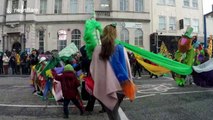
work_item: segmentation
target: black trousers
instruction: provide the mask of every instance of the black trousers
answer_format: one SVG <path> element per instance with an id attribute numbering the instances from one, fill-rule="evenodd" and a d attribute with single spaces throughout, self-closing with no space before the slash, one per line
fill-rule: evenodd
<path id="1" fill-rule="evenodd" d="M 119 107 L 121 103 L 122 102 L 124 97 L 125 97 L 125 95 L 121 93 L 117 93 L 118 101 L 113 110 L 108 109 L 105 105 L 103 105 L 105 110 L 107 113 L 109 120 L 121 120 L 120 116 L 118 112 Z"/>
<path id="2" fill-rule="evenodd" d="M 94 106 L 96 99 L 93 95 L 90 95 L 89 99 L 88 100 L 87 104 L 85 108 L 86 111 L 92 112 L 94 108 Z M 103 104 L 98 100 L 101 105 L 102 109 L 101 111 L 104 112 L 105 109 L 104 108 Z"/>
<path id="3" fill-rule="evenodd" d="M 96 99 L 93 95 L 90 95 L 86 106 L 85 109 L 87 111 L 92 112 L 94 108 L 94 106 Z"/>
<path id="4" fill-rule="evenodd" d="M 70 115 L 69 114 L 68 106 L 69 104 L 71 100 L 73 104 L 79 109 L 81 114 L 83 113 L 83 107 L 77 99 L 64 99 L 63 103 L 64 101 L 63 107 L 64 111 L 64 115 L 66 116 Z"/>

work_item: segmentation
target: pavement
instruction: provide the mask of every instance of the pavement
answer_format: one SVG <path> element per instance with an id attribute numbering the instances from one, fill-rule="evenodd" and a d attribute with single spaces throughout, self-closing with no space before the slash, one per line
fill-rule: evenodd
<path id="1" fill-rule="evenodd" d="M 212 120 L 213 116 L 213 106 L 212 102 L 213 94 L 213 88 L 202 88 L 195 85 L 187 85 L 184 87 L 178 87 L 175 83 L 173 79 L 169 77 L 161 77 L 157 79 L 150 79 L 149 76 L 144 75 L 139 79 L 135 78 L 134 81 L 136 84 L 138 89 L 135 102 L 131 102 L 126 99 L 121 103 L 121 108 L 124 112 L 123 114 L 130 120 Z M 39 97 L 32 94 L 32 88 L 30 84 L 29 76 L 0 76 L 0 120 L 63 120 L 63 114 L 62 105 L 52 100 L 44 101 Z M 94 111 L 91 115 L 80 116 L 78 110 L 70 104 L 70 119 L 79 120 L 108 120 L 106 113 L 100 113 L 98 112 L 101 108 L 97 102 Z"/>

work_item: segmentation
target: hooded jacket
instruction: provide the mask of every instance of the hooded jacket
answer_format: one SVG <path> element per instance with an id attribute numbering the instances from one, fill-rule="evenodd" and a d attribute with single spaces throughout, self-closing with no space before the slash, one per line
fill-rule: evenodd
<path id="1" fill-rule="evenodd" d="M 61 84 L 63 96 L 66 99 L 72 99 L 77 98 L 75 97 L 79 95 L 78 89 L 76 89 L 80 86 L 80 82 L 75 75 L 74 72 L 70 71 L 65 71 L 61 74 L 63 75 L 58 75 L 54 72 L 53 71 L 53 75 L 56 80 L 61 82 Z"/>

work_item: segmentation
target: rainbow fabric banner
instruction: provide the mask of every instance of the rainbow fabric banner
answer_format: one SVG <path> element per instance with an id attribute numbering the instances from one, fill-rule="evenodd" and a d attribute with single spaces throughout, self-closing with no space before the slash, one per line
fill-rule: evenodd
<path id="1" fill-rule="evenodd" d="M 159 54 L 156 54 L 148 51 L 144 49 L 142 49 L 138 47 L 121 41 L 117 40 L 116 39 L 116 43 L 119 44 L 123 45 L 124 47 L 133 52 L 154 63 L 158 65 L 174 72 L 181 75 L 188 75 L 192 73 L 192 67 L 188 66 L 189 65 L 183 64 L 181 63 L 165 57 Z"/>
<path id="2" fill-rule="evenodd" d="M 140 64 L 147 70 L 152 73 L 156 75 L 162 75 L 170 72 L 171 71 L 163 67 L 156 65 L 151 64 L 144 61 L 144 59 L 140 56 L 135 54 L 135 57 L 139 64 Z"/>

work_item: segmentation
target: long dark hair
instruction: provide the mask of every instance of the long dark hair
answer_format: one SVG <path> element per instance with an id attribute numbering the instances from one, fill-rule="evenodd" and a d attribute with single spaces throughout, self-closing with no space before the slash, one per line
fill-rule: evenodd
<path id="1" fill-rule="evenodd" d="M 108 25 L 104 28 L 103 33 L 103 35 L 101 37 L 101 43 L 102 43 L 101 47 L 101 51 L 99 55 L 100 58 L 105 61 L 106 59 L 107 61 L 112 54 L 113 54 L 114 50 L 115 43 L 114 39 L 115 40 L 117 36 L 116 27 L 112 25 Z"/>

